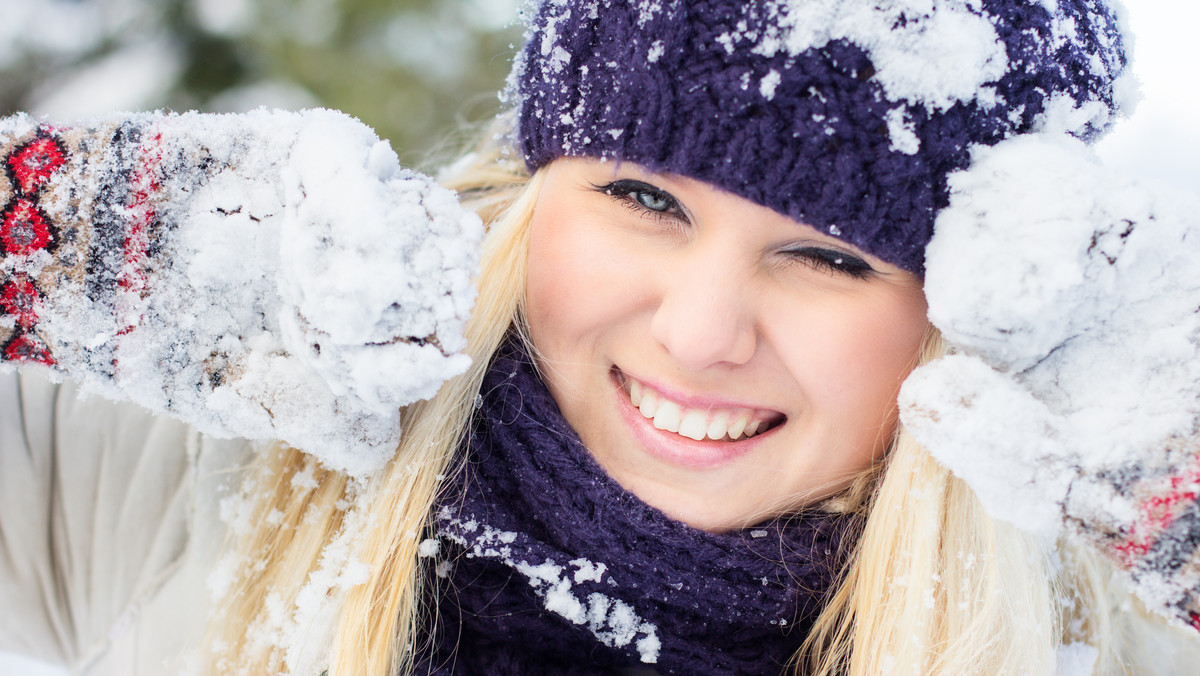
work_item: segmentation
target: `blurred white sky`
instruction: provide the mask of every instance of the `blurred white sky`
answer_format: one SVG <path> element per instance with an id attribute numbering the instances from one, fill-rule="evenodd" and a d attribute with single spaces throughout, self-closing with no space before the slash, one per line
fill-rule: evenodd
<path id="1" fill-rule="evenodd" d="M 1194 31 L 1200 19 L 1200 4 L 1189 0 L 1123 0 L 1127 6 L 1133 37 L 1133 70 L 1142 81 L 1143 98 L 1132 117 L 1120 122 L 1110 136 L 1101 141 L 1098 150 L 1107 162 L 1121 165 L 1139 175 L 1161 179 L 1194 193 L 1200 192 L 1200 125 L 1197 121 L 1197 111 L 1200 107 L 1200 80 L 1194 73 L 1196 54 Z"/>

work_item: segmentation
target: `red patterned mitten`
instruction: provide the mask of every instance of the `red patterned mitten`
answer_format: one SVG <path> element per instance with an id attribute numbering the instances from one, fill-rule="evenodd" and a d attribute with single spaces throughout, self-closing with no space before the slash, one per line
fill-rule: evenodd
<path id="1" fill-rule="evenodd" d="M 905 384 L 901 396 L 903 423 L 932 454 L 971 485 L 992 514 L 1035 532 L 1055 534 L 1064 529 L 1087 540 L 1127 572 L 1136 593 L 1151 607 L 1200 631 L 1200 268 L 1200 200 L 1128 180 L 1100 165 L 1083 145 L 1073 140 L 1031 136 L 979 151 L 972 168 L 953 179 L 951 205 L 940 215 L 928 253 L 926 286 L 931 318 L 958 353 L 916 370 Z"/>
<path id="2" fill-rule="evenodd" d="M 297 113 L 259 111 L 245 115 L 138 114 L 57 126 L 22 115 L 0 120 L 0 357 L 6 365 L 40 364 L 101 394 L 171 413 L 214 435 L 281 440 L 318 455 L 330 465 L 360 475 L 379 467 L 394 449 L 399 436 L 398 407 L 433 394 L 443 381 L 465 369 L 463 327 L 473 301 L 480 222 L 430 179 L 402 168 L 391 148 L 360 123 L 340 113 L 320 110 Z"/>

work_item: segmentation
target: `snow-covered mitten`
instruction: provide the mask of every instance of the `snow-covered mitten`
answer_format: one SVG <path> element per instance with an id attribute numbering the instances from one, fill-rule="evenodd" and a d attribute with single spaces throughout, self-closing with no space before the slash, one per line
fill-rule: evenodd
<path id="1" fill-rule="evenodd" d="M 902 422 L 933 455 L 972 486 L 991 513 L 1029 530 L 1055 536 L 1065 530 L 1085 538 L 1127 572 L 1135 593 L 1152 608 L 1200 630 L 1200 285 L 1200 200 L 1159 186 L 1136 183 L 1101 165 L 1084 145 L 1071 139 L 1031 135 L 978 151 L 971 168 L 952 179 L 950 206 L 940 215 L 927 254 L 926 290 L 932 319 L 956 353 L 914 371 L 901 393 Z"/>
<path id="2" fill-rule="evenodd" d="M 339 112 L 316 110 L 298 113 L 260 111 L 244 115 L 132 114 L 57 126 L 19 114 L 0 123 L 0 367 L 37 363 L 98 393 L 175 415 L 214 435 L 280 440 L 319 455 L 327 465 L 360 475 L 381 466 L 399 441 L 399 406 L 433 395 L 444 380 L 465 370 L 463 327 L 473 301 L 481 223 L 459 205 L 454 194 L 401 167 L 391 147 L 360 123 Z"/>

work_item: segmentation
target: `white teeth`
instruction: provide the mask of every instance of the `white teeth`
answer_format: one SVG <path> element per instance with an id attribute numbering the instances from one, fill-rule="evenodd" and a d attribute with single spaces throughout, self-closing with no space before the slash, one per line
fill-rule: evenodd
<path id="1" fill-rule="evenodd" d="M 706 439 L 735 441 L 755 436 L 764 426 L 766 421 L 756 417 L 755 411 L 747 409 L 737 409 L 711 410 L 687 408 L 664 398 L 654 390 L 630 378 L 628 390 L 631 402 L 647 420 L 651 420 L 655 428 L 679 434 L 697 441 Z"/>
<path id="2" fill-rule="evenodd" d="M 725 437 L 728 427 L 729 412 L 725 411 L 721 411 L 712 418 L 707 429 L 706 434 L 709 439 L 715 440 L 719 440 Z"/>
<path id="3" fill-rule="evenodd" d="M 650 419 L 654 418 L 658 404 L 658 399 L 656 393 L 651 390 L 647 389 L 643 391 L 641 402 L 639 404 L 639 409 L 644 418 Z"/>
<path id="4" fill-rule="evenodd" d="M 749 421 L 749 416 L 743 413 L 739 415 L 731 421 L 727 432 L 730 439 L 737 441 L 741 436 Z"/>
<path id="5" fill-rule="evenodd" d="M 680 435 L 685 436 L 698 441 L 705 438 L 707 430 L 707 417 L 702 411 L 696 410 L 687 410 L 680 423 L 678 431 Z"/>
<path id="6" fill-rule="evenodd" d="M 658 429 L 678 433 L 682 409 L 673 402 L 664 399 L 659 404 L 655 414 L 653 424 Z"/>

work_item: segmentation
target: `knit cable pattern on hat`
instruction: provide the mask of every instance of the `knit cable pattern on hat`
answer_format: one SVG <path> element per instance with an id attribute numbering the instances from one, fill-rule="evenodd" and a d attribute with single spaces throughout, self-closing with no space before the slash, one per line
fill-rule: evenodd
<path id="1" fill-rule="evenodd" d="M 511 343 L 498 355 L 484 383 L 467 466 L 435 521 L 441 543 L 437 570 L 449 578 L 439 581 L 440 648 L 425 664 L 434 673 L 473 674 L 588 674 L 643 665 L 665 674 L 778 674 L 804 640 L 834 576 L 847 516 L 812 513 L 724 534 L 706 533 L 672 520 L 628 492 L 603 472 L 563 417 L 522 349 Z"/>
<path id="2" fill-rule="evenodd" d="M 1107 125 L 1115 109 L 1114 84 L 1126 64 L 1114 13 L 1102 0 L 895 0 L 869 3 L 838 0 L 545 0 L 530 11 L 530 34 L 510 80 L 509 94 L 518 113 L 518 137 L 527 165 L 534 170 L 563 155 L 631 160 L 654 170 L 698 178 L 827 232 L 900 267 L 920 274 L 935 215 L 947 202 L 946 175 L 969 164 L 972 145 L 992 145 L 1014 134 L 1053 127 L 1090 139 Z"/>

